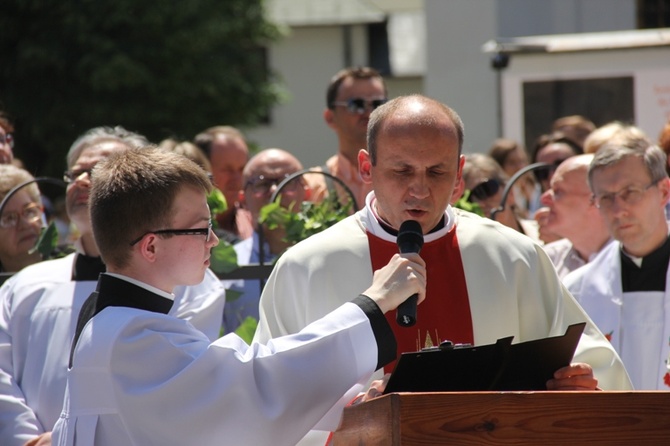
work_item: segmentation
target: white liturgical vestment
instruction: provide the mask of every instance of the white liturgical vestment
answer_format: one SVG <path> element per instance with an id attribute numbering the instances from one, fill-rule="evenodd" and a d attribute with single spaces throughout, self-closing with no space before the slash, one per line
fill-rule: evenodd
<path id="1" fill-rule="evenodd" d="M 383 315 L 370 298 L 362 298 L 374 308 L 375 321 L 359 303 L 346 303 L 321 320 L 312 324 L 299 334 L 271 341 L 267 345 L 247 344 L 235 334 L 230 334 L 212 343 L 189 323 L 153 310 L 114 306 L 105 306 L 84 325 L 74 351 L 73 364 L 68 374 L 68 386 L 62 415 L 54 428 L 52 442 L 54 446 L 80 446 L 159 445 L 164 446 L 293 445 L 329 411 L 349 388 L 368 379 L 381 360 L 383 364 L 394 358 L 395 340 L 391 341 L 391 349 L 385 348 L 393 336 Z M 131 295 L 134 303 L 161 300 L 157 294 L 119 278 L 103 274 L 98 285 L 99 300 L 114 300 L 117 295 Z M 326 429 L 335 429 L 339 418 L 324 420 Z"/>
<path id="2" fill-rule="evenodd" d="M 77 316 L 83 303 L 95 289 L 97 281 L 93 280 L 72 281 L 75 253 L 63 258 L 42 262 L 29 266 L 9 279 L 0 289 L 0 446 L 22 446 L 27 440 L 52 429 L 61 412 L 66 383 L 68 359 Z M 185 319 L 212 339 L 216 339 L 219 334 L 225 298 L 223 286 L 215 275 L 208 270 L 202 283 L 192 287 L 178 287 L 175 291 L 175 302 L 170 313 L 176 317 Z"/>
<path id="3" fill-rule="evenodd" d="M 626 365 L 636 390 L 670 390 L 670 286 L 670 270 L 666 273 L 665 292 L 622 292 L 621 243 L 616 241 L 609 245 L 590 263 L 565 277 L 563 281 L 603 333 L 608 337 Z"/>
<path id="4" fill-rule="evenodd" d="M 632 388 L 629 379 L 621 361 L 610 344 L 562 284 L 551 262 L 540 246 L 527 237 L 497 222 L 449 207 L 445 213 L 445 227 L 424 236 L 424 246 L 447 234 L 455 225 L 469 301 L 475 345 L 490 344 L 503 337 L 514 336 L 514 343 L 564 334 L 570 324 L 588 322 L 572 361 L 590 363 L 601 388 L 609 390 L 624 390 Z M 263 291 L 260 306 L 261 319 L 254 340 L 261 342 L 295 332 L 340 305 L 345 297 L 372 280 L 372 269 L 368 237 L 376 237 L 396 243 L 396 238 L 381 227 L 372 209 L 375 198 L 373 192 L 368 195 L 365 208 L 328 229 L 295 245 L 280 257 Z M 306 440 L 300 444 L 324 444 L 322 435 L 314 442 Z M 441 298 L 439 293 L 426 299 Z M 417 317 L 422 317 L 420 304 Z M 380 378 L 382 374 L 379 370 L 375 377 Z M 427 278 L 430 285 L 431 274 Z"/>

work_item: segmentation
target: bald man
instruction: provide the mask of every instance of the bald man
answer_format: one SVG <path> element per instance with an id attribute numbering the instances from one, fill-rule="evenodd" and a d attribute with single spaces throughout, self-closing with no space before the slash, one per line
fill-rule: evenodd
<path id="1" fill-rule="evenodd" d="M 289 152 L 275 147 L 260 152 L 250 159 L 243 170 L 243 188 L 239 192 L 238 200 L 251 214 L 254 227 L 253 236 L 234 245 L 237 254 L 238 265 L 245 265 L 262 263 L 269 264 L 290 245 L 284 240 L 285 232 L 283 228 L 270 229 L 259 223 L 259 217 L 262 207 L 270 203 L 270 199 L 280 183 L 287 177 L 303 168 L 299 160 Z M 231 290 L 242 292 L 241 297 L 228 300 L 224 309 L 224 328 L 226 332 L 234 331 L 246 317 L 259 318 L 258 304 L 263 284 L 261 280 L 245 280 L 225 281 L 224 285 Z M 309 191 L 302 177 L 298 177 L 285 185 L 280 192 L 282 206 L 293 212 L 299 211 L 302 203 L 308 196 Z M 263 250 L 260 246 L 261 232 L 263 241 Z"/>
<path id="2" fill-rule="evenodd" d="M 497 222 L 453 209 L 449 204 L 456 186 L 461 180 L 464 158 L 461 153 L 463 142 L 463 125 L 459 116 L 449 107 L 425 96 L 414 95 L 393 99 L 371 113 L 367 136 L 367 149 L 359 151 L 358 162 L 361 178 L 372 187 L 362 210 L 329 228 L 293 246 L 279 258 L 263 291 L 260 307 L 261 317 L 255 339 L 263 341 L 299 330 L 341 304 L 341 296 L 371 280 L 373 270 L 397 253 L 397 231 L 405 220 L 416 220 L 420 225 L 425 238 L 421 254 L 427 265 L 427 298 L 417 311 L 417 323 L 410 329 L 397 326 L 394 313 L 389 316 L 398 344 L 397 354 L 436 345 L 445 340 L 478 345 L 496 342 L 499 338 L 513 335 L 516 342 L 564 334 L 569 324 L 588 322 L 572 365 L 559 369 L 547 384 L 548 390 L 595 389 L 597 384 L 606 389 L 628 389 L 630 385 L 623 366 L 609 343 L 562 285 L 551 262 L 540 246 L 524 235 Z M 324 438 L 313 431 L 301 444 L 324 444 Z M 376 374 L 377 379 L 393 369 L 391 364 Z"/>
<path id="3" fill-rule="evenodd" d="M 602 215 L 593 203 L 587 179 L 589 166 L 593 158 L 592 153 L 570 157 L 558 166 L 551 180 L 550 187 L 541 197 L 542 204 L 549 208 L 546 229 L 564 238 L 560 240 L 547 244 L 544 248 L 555 266 L 561 278 L 592 260 L 612 239 Z"/>

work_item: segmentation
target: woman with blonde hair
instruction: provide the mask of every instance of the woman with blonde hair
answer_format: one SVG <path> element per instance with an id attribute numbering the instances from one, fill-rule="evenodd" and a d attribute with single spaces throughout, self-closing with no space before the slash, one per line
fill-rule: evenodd
<path id="1" fill-rule="evenodd" d="M 0 211 L 0 272 L 16 272 L 29 265 L 42 260 L 39 252 L 33 250 L 39 238 L 41 230 L 44 225 L 43 208 L 38 187 L 34 182 L 21 188 L 8 199 Z M 20 184 L 35 179 L 27 171 L 10 164 L 1 164 L 0 169 L 0 203 L 2 203 L 10 191 Z"/>

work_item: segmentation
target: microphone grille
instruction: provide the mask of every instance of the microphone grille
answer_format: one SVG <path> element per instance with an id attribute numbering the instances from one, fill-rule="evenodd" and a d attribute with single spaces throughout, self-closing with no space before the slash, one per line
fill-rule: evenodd
<path id="1" fill-rule="evenodd" d="M 414 252 L 419 252 L 424 242 L 422 229 L 420 224 L 416 221 L 412 220 L 407 220 L 402 223 L 399 229 L 397 240 L 397 243 L 401 253 Z"/>

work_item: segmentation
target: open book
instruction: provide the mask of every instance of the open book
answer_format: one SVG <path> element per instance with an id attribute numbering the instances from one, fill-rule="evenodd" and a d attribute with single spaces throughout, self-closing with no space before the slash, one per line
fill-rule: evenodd
<path id="1" fill-rule="evenodd" d="M 513 337 L 501 338 L 494 344 L 481 346 L 453 345 L 448 341 L 444 342 L 439 346 L 416 352 L 403 353 L 399 359 L 387 385 L 384 393 L 401 392 L 470 391 L 501 391 L 546 390 L 546 383 L 557 369 L 569 365 L 586 323 L 580 323 L 569 326 L 565 335 L 512 344 Z"/>

